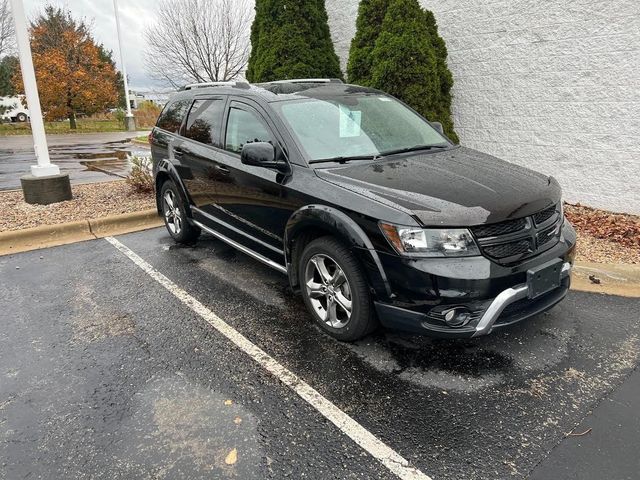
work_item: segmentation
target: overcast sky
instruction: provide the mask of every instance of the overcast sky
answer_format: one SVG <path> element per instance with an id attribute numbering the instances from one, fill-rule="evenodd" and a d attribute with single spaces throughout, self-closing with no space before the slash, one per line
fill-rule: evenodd
<path id="1" fill-rule="evenodd" d="M 154 21 L 154 11 L 153 6 L 158 0 L 119 0 L 120 19 L 124 46 L 124 57 L 131 88 L 137 88 L 153 87 L 157 86 L 145 71 L 143 57 L 145 46 L 144 29 Z M 92 24 L 94 36 L 98 43 L 103 43 L 106 48 L 114 52 L 114 57 L 120 69 L 120 60 L 117 42 L 117 36 L 113 5 L 113 0 L 24 0 L 26 14 L 31 19 L 48 4 L 63 6 L 69 9 L 75 18 L 84 18 Z"/>

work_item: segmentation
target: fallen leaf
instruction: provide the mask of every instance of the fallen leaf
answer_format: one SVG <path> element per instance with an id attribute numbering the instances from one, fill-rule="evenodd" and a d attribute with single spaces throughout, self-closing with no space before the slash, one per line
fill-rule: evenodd
<path id="1" fill-rule="evenodd" d="M 225 459 L 225 463 L 228 465 L 234 465 L 237 461 L 237 459 L 238 453 L 236 448 L 233 448 L 227 455 Z"/>
<path id="2" fill-rule="evenodd" d="M 601 280 L 597 277 L 594 275 L 589 275 L 589 280 L 594 284 L 600 284 L 601 282 Z"/>
<path id="3" fill-rule="evenodd" d="M 232 400 L 228 399 L 229 400 L 225 400 L 224 404 L 227 405 L 232 405 L 233 401 L 232 403 Z"/>
<path id="4" fill-rule="evenodd" d="M 240 424 L 242 421 L 241 417 L 237 416 L 236 418 L 235 416 L 234 423 L 236 424 Z"/>

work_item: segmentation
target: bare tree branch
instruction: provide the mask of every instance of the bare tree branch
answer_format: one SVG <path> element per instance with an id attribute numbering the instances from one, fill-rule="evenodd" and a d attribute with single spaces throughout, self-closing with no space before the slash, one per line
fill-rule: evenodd
<path id="1" fill-rule="evenodd" d="M 254 12 L 249 0 L 160 0 L 157 7 L 157 23 L 145 31 L 148 48 L 145 61 L 147 69 L 151 76 L 175 88 L 188 83 L 212 81 L 229 81 L 241 77 L 246 69 L 250 48 L 250 30 Z"/>
<path id="2" fill-rule="evenodd" d="M 15 40 L 14 21 L 8 4 L 8 0 L 0 0 L 0 59 L 5 55 L 14 53 L 15 49 Z"/>

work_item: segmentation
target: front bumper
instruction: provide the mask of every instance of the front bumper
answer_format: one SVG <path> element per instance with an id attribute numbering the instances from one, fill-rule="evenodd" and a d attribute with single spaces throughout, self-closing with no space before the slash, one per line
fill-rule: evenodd
<path id="1" fill-rule="evenodd" d="M 565 297 L 570 287 L 570 273 L 574 256 L 576 239 L 575 232 L 569 223 L 565 222 L 560 240 L 553 248 L 542 254 L 515 265 L 499 265 L 485 257 L 473 257 L 454 259 L 427 259 L 417 260 L 388 255 L 380 255 L 392 292 L 391 298 L 379 296 L 374 303 L 381 324 L 387 328 L 417 334 L 444 337 L 459 337 L 466 338 L 485 335 L 495 330 L 529 318 L 551 308 Z M 561 281 L 560 286 L 538 297 L 529 292 L 527 272 L 548 262 L 562 259 Z M 470 317 L 464 325 L 455 327 L 447 324 L 442 314 L 453 308 L 463 308 L 470 312 Z"/>

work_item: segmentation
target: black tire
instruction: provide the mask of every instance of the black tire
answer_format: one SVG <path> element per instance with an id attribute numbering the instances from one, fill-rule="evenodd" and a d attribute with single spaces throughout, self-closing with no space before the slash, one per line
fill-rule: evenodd
<path id="1" fill-rule="evenodd" d="M 330 236 L 326 236 L 314 240 L 305 246 L 298 265 L 298 271 L 303 299 L 315 322 L 328 334 L 341 341 L 351 342 L 361 339 L 376 329 L 377 321 L 373 314 L 373 307 L 368 283 L 360 263 L 346 246 L 335 238 Z M 316 299 L 316 304 L 324 302 L 316 311 L 307 287 L 307 268 L 314 268 L 309 266 L 312 259 L 317 258 L 318 254 L 321 258 L 326 257 L 342 269 L 346 278 L 352 307 L 350 316 L 344 326 L 334 327 L 321 318 L 329 310 L 326 306 L 327 299 Z M 322 310 L 323 305 L 326 310 Z M 343 314 L 347 311 L 343 309 Z"/>
<path id="2" fill-rule="evenodd" d="M 160 202 L 163 218 L 168 232 L 175 241 L 182 244 L 193 244 L 198 238 L 201 232 L 201 229 L 191 223 L 186 210 L 183 199 L 178 189 L 172 180 L 166 180 L 162 185 L 160 192 Z M 174 213 L 172 218 L 171 210 L 165 198 L 168 195 L 174 199 Z M 179 218 L 179 228 L 177 228 L 177 222 L 176 217 Z M 170 219 L 173 218 L 173 223 Z"/>
<path id="3" fill-rule="evenodd" d="M 17 122 L 22 123 L 26 122 L 28 120 L 28 116 L 24 113 L 19 113 L 16 117 Z"/>

